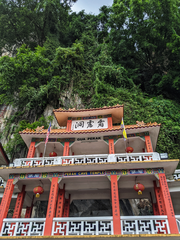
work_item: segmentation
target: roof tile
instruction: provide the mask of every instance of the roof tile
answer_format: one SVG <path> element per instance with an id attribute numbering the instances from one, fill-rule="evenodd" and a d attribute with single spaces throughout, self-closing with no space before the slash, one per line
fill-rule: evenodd
<path id="1" fill-rule="evenodd" d="M 51 129 L 51 134 L 70 134 L 75 133 L 73 134 L 88 133 L 106 132 L 118 131 L 122 129 L 121 126 L 113 126 L 113 128 L 111 129 L 102 129 L 82 130 L 78 130 L 72 131 L 70 132 L 65 129 Z M 157 124 L 156 122 L 154 123 L 150 123 L 144 124 L 144 123 L 140 125 L 141 124 L 131 125 L 125 125 L 125 127 L 127 130 L 134 129 L 146 128 L 151 127 L 159 126 L 162 124 Z M 21 134 L 45 134 L 47 133 L 47 129 L 42 128 L 44 127 L 39 127 L 35 130 L 29 129 L 22 130 L 24 131 L 18 132 Z M 139 122 L 137 123 L 141 123 L 143 122 Z"/>
<path id="2" fill-rule="evenodd" d="M 104 109 L 102 110 L 106 109 L 110 109 L 123 107 L 123 105 L 120 105 L 118 104 L 114 106 L 108 106 L 110 107 L 105 106 L 101 108 L 97 108 L 85 109 L 76 109 L 74 108 L 70 109 L 71 108 L 67 109 L 69 110 L 60 108 L 58 109 L 54 109 L 53 112 L 76 112 L 91 111 L 101 110 Z"/>

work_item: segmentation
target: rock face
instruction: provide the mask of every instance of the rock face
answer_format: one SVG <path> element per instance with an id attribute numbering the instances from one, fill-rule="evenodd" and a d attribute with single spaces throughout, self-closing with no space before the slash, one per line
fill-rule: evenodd
<path id="1" fill-rule="evenodd" d="M 53 127 L 54 128 L 59 128 L 59 126 L 55 117 L 54 118 L 53 110 L 55 108 L 51 105 L 47 105 L 46 109 L 45 109 L 43 114 L 46 119 L 48 116 L 53 116 L 53 122 L 52 120 L 51 124 Z"/>
<path id="2" fill-rule="evenodd" d="M 32 214 L 32 218 L 46 218 L 47 207 L 48 205 L 48 201 L 36 201 L 35 205 L 34 205 Z"/>
<path id="3" fill-rule="evenodd" d="M 112 216 L 112 209 L 111 202 L 108 198 L 107 200 L 75 200 L 71 203 L 70 208 L 70 217 L 78 217 L 99 216 Z M 121 216 L 129 216 L 148 215 L 153 215 L 152 206 L 152 205 L 148 199 L 120 199 L 120 212 Z"/>
<path id="4" fill-rule="evenodd" d="M 70 212 L 69 216 L 72 217 L 80 217 L 97 216 L 112 216 L 112 212 L 111 201 L 109 200 L 75 200 L 71 203 L 70 208 Z"/>
<path id="5" fill-rule="evenodd" d="M 108 216 L 112 216 L 112 209 L 111 200 L 107 199 L 99 200 L 73 200 L 70 205 L 70 210 L 69 217 L 85 217 Z M 152 205 L 151 202 L 147 199 L 120 199 L 120 215 L 123 216 L 137 216 L 141 215 L 142 216 L 153 215 Z M 48 201 L 37 201 L 35 205 L 34 206 L 32 216 L 34 218 L 45 218 L 46 216 Z"/>

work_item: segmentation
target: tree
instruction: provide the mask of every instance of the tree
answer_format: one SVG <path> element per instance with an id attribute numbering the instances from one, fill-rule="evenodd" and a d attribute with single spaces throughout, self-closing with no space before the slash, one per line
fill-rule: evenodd
<path id="1" fill-rule="evenodd" d="M 168 79 L 169 80 L 168 89 L 165 88 L 163 82 L 167 83 L 167 77 L 165 77 L 171 70 L 171 65 L 170 60 L 178 58 L 169 47 L 170 47 L 174 41 L 174 35 L 176 35 L 176 40 L 180 33 L 179 4 L 178 0 L 149 0 L 145 1 L 139 0 L 114 0 L 112 11 L 109 22 L 111 29 L 109 36 L 110 42 L 109 46 L 112 50 L 113 61 L 122 64 L 128 71 L 129 75 L 137 85 L 140 85 L 142 90 L 152 94 L 162 94 L 172 98 L 179 95 L 179 90 L 173 86 L 171 75 Z M 179 75 L 176 69 L 173 75 Z"/>
<path id="2" fill-rule="evenodd" d="M 70 9 L 71 3 L 78 1 L 76 0 L 18 0 L 0 0 L 0 37 L 1 35 L 0 44 L 0 50 L 3 51 L 10 51 L 10 52 L 23 44 L 27 44 L 33 50 L 37 45 L 42 46 L 45 42 L 47 37 L 48 37 L 63 44 L 65 36 L 64 37 L 68 21 L 68 13 Z"/>
<path id="3" fill-rule="evenodd" d="M 6 56 L 0 58 L 0 98 L 1 104 L 10 104 L 16 107 L 17 110 L 22 109 L 27 111 L 31 110 L 35 111 L 37 116 L 41 114 L 48 103 L 52 102 L 55 107 L 59 102 L 59 98 L 60 94 L 68 85 L 71 80 L 78 81 L 78 73 L 84 64 L 83 53 L 83 49 L 82 44 L 78 43 L 69 48 L 65 48 L 59 47 L 54 54 L 54 57 L 51 61 L 47 56 L 45 47 L 38 46 L 34 51 L 24 45 L 20 48 L 14 58 Z"/>

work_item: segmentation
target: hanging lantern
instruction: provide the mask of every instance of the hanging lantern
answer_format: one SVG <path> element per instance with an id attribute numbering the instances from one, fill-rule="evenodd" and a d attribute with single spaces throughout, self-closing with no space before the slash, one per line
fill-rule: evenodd
<path id="1" fill-rule="evenodd" d="M 53 157 L 57 156 L 57 153 L 53 151 L 53 153 L 52 151 L 49 155 L 49 157 Z"/>
<path id="2" fill-rule="evenodd" d="M 40 196 L 44 191 L 44 189 L 40 186 L 36 187 L 33 189 L 33 191 L 36 195 L 37 198 L 41 197 Z"/>
<path id="3" fill-rule="evenodd" d="M 138 192 L 138 195 L 142 195 L 142 191 L 143 192 L 145 188 L 143 184 L 139 183 L 138 183 L 134 185 L 134 190 Z"/>
<path id="4" fill-rule="evenodd" d="M 131 147 L 127 147 L 126 150 L 127 153 L 131 153 L 135 150 Z"/>

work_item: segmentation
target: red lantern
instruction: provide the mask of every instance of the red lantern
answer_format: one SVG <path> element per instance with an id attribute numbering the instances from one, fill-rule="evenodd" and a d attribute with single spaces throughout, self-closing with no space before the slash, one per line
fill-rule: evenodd
<path id="1" fill-rule="evenodd" d="M 143 184 L 139 183 L 138 183 L 134 185 L 134 190 L 138 192 L 138 195 L 142 195 L 142 191 L 143 192 L 145 188 Z"/>
<path id="2" fill-rule="evenodd" d="M 44 189 L 40 186 L 36 187 L 33 189 L 33 191 L 36 195 L 37 198 L 41 197 L 40 196 L 44 191 Z"/>
<path id="3" fill-rule="evenodd" d="M 57 156 L 57 153 L 53 151 L 53 153 L 52 151 L 49 155 L 49 157 L 53 157 Z"/>
<path id="4" fill-rule="evenodd" d="M 127 153 L 131 153 L 135 150 L 131 147 L 127 147 L 126 150 Z"/>

